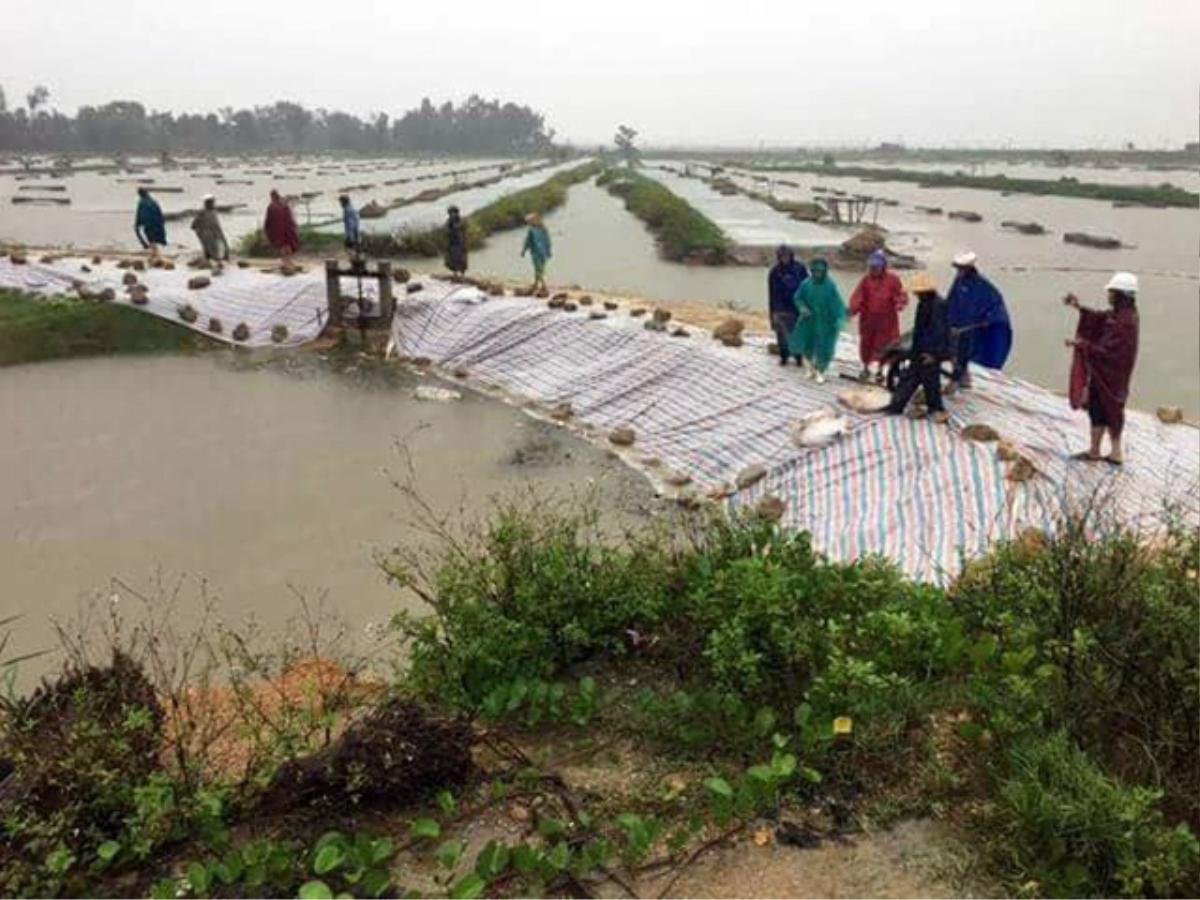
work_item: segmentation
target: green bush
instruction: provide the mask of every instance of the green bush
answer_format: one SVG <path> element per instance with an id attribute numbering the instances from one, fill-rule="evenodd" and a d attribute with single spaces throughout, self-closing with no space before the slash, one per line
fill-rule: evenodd
<path id="1" fill-rule="evenodd" d="M 993 830 L 990 841 L 1016 881 L 1036 880 L 1036 892 L 1052 896 L 1193 896 L 1200 885 L 1200 843 L 1186 826 L 1167 828 L 1157 807 L 1160 792 L 1141 787 L 1125 787 L 1104 774 L 1091 758 L 1073 745 L 1069 737 L 1061 730 L 1046 738 L 1031 738 L 1016 745 L 1008 755 L 1008 773 L 1000 778 L 987 823 Z"/>
<path id="2" fill-rule="evenodd" d="M 1017 544 L 1000 547 L 989 560 L 969 571 L 956 589 L 955 604 L 988 652 L 977 657 L 972 687 L 979 714 L 1002 739 L 1064 726 L 1079 745 L 1119 778 L 1160 788 L 1177 816 L 1200 824 L 1200 622 L 1196 575 L 1200 546 L 1196 530 L 1173 530 L 1150 545 L 1133 532 L 1089 514 L 1067 517 L 1035 553 Z"/>
<path id="3" fill-rule="evenodd" d="M 620 654 L 628 644 L 626 630 L 644 628 L 660 620 L 666 598 L 666 570 L 658 546 L 651 542 L 625 550 L 598 545 L 586 536 L 593 524 L 587 514 L 568 515 L 509 506 L 500 509 L 478 546 L 447 556 L 432 588 L 435 617 L 424 621 L 400 615 L 395 622 L 411 641 L 411 674 L 416 683 L 450 701 L 475 707 L 495 688 L 519 678 L 551 680 L 570 665 L 600 654 Z M 400 559 L 388 564 L 389 574 L 402 584 L 412 583 L 416 573 Z"/>
<path id="4" fill-rule="evenodd" d="M 956 615 L 938 591 L 909 583 L 891 566 L 874 559 L 852 565 L 831 564 L 813 551 L 807 535 L 791 536 L 757 520 L 707 523 L 691 547 L 672 546 L 657 534 L 635 536 L 619 547 L 591 540 L 586 517 L 509 506 L 487 528 L 479 552 L 451 551 L 427 590 L 435 615 L 423 621 L 404 615 L 396 621 L 411 642 L 411 678 L 423 690 L 473 709 L 518 678 L 538 683 L 570 677 L 573 666 L 626 656 L 644 659 L 663 675 L 639 701 L 649 732 L 697 750 L 704 741 L 742 752 L 778 729 L 794 729 L 798 707 L 807 706 L 805 724 L 814 734 L 831 735 L 834 717 L 860 718 L 863 736 L 892 736 L 931 705 L 934 690 L 949 667 L 944 642 L 962 631 L 947 624 Z M 394 564 L 390 571 L 401 583 L 414 584 L 411 569 Z M 764 731 L 756 726 L 765 715 L 773 725 Z"/>
<path id="5" fill-rule="evenodd" d="M 79 891 L 89 872 L 107 867 L 118 858 L 146 860 L 158 846 L 198 824 L 200 818 L 220 815 L 219 799 L 190 797 L 160 770 L 164 715 L 148 678 L 129 657 L 117 651 L 110 666 L 68 670 L 54 683 L 47 683 L 26 698 L 6 702 L 0 754 L 13 767 L 0 800 L 0 891 L 6 895 Z"/>

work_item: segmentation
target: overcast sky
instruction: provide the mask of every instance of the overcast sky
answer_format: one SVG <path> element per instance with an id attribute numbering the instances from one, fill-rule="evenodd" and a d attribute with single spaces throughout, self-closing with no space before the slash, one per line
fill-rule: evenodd
<path id="1" fill-rule="evenodd" d="M 476 93 L 529 104 L 543 112 L 562 137 L 577 142 L 608 141 L 619 121 L 630 123 L 651 143 L 774 145 L 903 141 L 916 145 L 1116 145 L 1130 139 L 1140 146 L 1173 147 L 1197 138 L 1200 89 L 1200 2 L 1194 0 L 909 0 L 905 2 L 634 0 L 334 0 L 2 0 L 0 7 L 0 81 L 12 106 L 36 83 L 50 87 L 53 105 L 72 112 L 81 104 L 136 98 L 154 108 L 196 111 L 290 99 L 312 106 L 397 114 L 428 96 L 437 101 Z"/>

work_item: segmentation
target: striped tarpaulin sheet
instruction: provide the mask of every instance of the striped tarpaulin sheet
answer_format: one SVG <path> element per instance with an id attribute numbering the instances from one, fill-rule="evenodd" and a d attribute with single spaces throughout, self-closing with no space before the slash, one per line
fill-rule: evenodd
<path id="1" fill-rule="evenodd" d="M 886 556 L 916 578 L 941 582 L 959 572 L 962 561 L 1029 526 L 1050 527 L 1067 499 L 1105 493 L 1128 522 L 1158 522 L 1166 504 L 1176 505 L 1191 522 L 1199 518 L 1200 436 L 1191 426 L 1167 426 L 1145 413 L 1130 412 L 1127 433 L 1129 461 L 1123 470 L 1068 459 L 1086 442 L 1087 418 L 1049 391 L 999 373 L 979 373 L 972 390 L 950 399 L 951 425 L 845 412 L 848 428 L 842 439 L 827 447 L 800 449 L 792 443 L 791 430 L 800 416 L 837 405 L 837 395 L 848 383 L 834 379 L 822 386 L 802 378 L 795 367 L 781 368 L 755 339 L 738 349 L 724 347 L 693 327 L 687 339 L 644 330 L 642 321 L 614 311 L 605 320 L 589 321 L 586 309 L 568 314 L 522 298 L 489 298 L 473 288 L 430 282 L 398 305 L 392 336 L 400 354 L 427 358 L 447 369 L 465 367 L 474 382 L 495 386 L 514 397 L 546 404 L 571 403 L 576 425 L 596 437 L 619 425 L 634 428 L 637 442 L 621 456 L 659 483 L 666 469 L 690 475 L 699 491 L 733 484 L 739 471 L 756 462 L 768 466 L 769 476 L 729 500 L 736 509 L 771 493 L 786 501 L 785 526 L 811 531 L 816 547 L 834 559 L 849 560 L 868 553 Z M 992 444 L 965 440 L 958 430 L 970 423 L 990 424 L 1034 463 L 1040 474 L 1024 483 L 1010 482 Z M 857 361 L 852 338 L 843 337 L 837 362 L 849 368 Z"/>
<path id="2" fill-rule="evenodd" d="M 307 272 L 288 278 L 228 265 L 220 276 L 180 266 L 171 271 L 155 269 L 135 273 L 139 281 L 148 286 L 148 303 L 136 308 L 232 344 L 231 331 L 244 321 L 251 332 L 248 339 L 239 343 L 250 346 L 272 345 L 271 329 L 280 323 L 288 328 L 287 346 L 311 341 L 320 333 L 326 308 L 324 270 Z M 95 291 L 108 287 L 116 292 L 115 304 L 130 305 L 121 280 L 126 272 L 117 268 L 112 260 L 93 265 L 88 258 L 61 258 L 52 263 L 13 264 L 8 257 L 0 257 L 0 287 L 42 295 L 70 294 L 76 278 Z M 209 274 L 212 283 L 206 288 L 191 291 L 187 286 L 189 277 Z M 198 311 L 196 322 L 189 324 L 179 318 L 178 311 L 187 303 Z M 210 317 L 218 317 L 224 329 L 219 335 L 207 331 Z M 91 271 L 82 271 L 85 264 Z"/>

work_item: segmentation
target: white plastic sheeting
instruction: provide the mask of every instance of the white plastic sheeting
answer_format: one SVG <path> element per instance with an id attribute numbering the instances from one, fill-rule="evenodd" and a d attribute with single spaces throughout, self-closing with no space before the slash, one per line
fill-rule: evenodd
<path id="1" fill-rule="evenodd" d="M 767 247 L 787 243 L 799 248 L 836 246 L 846 239 L 846 234 L 813 223 L 797 221 L 761 202 L 742 195 L 722 195 L 697 178 L 685 178 L 670 172 L 648 166 L 640 172 L 661 183 L 711 220 L 737 245 L 751 247 Z M 673 163 L 652 163 L 656 166 Z"/>

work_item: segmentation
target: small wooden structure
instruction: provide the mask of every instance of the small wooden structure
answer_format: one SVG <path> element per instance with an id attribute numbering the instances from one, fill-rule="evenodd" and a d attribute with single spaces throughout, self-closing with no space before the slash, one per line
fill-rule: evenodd
<path id="1" fill-rule="evenodd" d="M 879 203 L 877 198 L 859 196 L 853 197 L 842 197 L 829 196 L 821 198 L 835 224 L 860 224 L 864 222 L 868 209 L 872 210 L 871 220 L 872 224 L 877 222 Z"/>
<path id="2" fill-rule="evenodd" d="M 361 330 L 370 327 L 390 327 L 395 309 L 391 262 L 384 260 L 369 262 L 358 256 L 346 262 L 336 259 L 328 259 L 325 263 L 327 303 L 330 323 L 334 325 L 344 325 L 346 307 L 354 303 L 359 311 L 355 323 Z M 343 278 L 354 278 L 357 283 L 357 294 L 348 297 L 342 294 L 341 285 Z M 377 295 L 373 300 L 363 295 L 362 286 L 364 280 L 376 281 Z"/>

